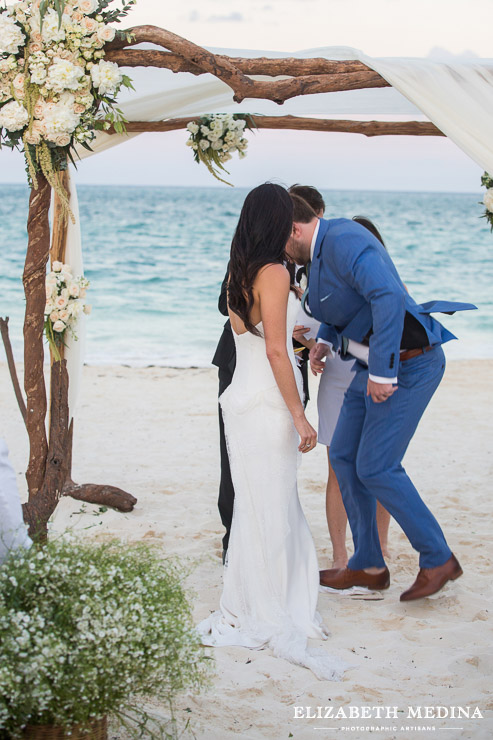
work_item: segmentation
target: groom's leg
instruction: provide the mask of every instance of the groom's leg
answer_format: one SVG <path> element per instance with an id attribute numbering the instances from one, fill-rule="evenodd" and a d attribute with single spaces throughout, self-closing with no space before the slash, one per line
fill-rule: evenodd
<path id="1" fill-rule="evenodd" d="M 438 347 L 433 351 L 403 363 L 399 367 L 398 389 L 386 402 L 375 404 L 370 397 L 366 397 L 367 408 L 356 462 L 357 474 L 365 489 L 380 501 L 401 526 L 413 546 L 420 554 L 420 567 L 431 568 L 443 565 L 451 555 L 440 526 L 421 498 L 401 464 L 402 459 L 424 411 L 443 375 L 445 361 L 442 348 Z"/>
<path id="2" fill-rule="evenodd" d="M 357 475 L 356 465 L 359 447 L 367 410 L 365 401 L 368 373 L 361 368 L 356 374 L 346 393 L 330 449 L 330 459 L 337 477 L 353 538 L 354 554 L 347 565 L 354 571 L 372 567 L 384 567 L 385 563 L 381 550 L 376 520 L 376 500 L 366 488 Z"/>

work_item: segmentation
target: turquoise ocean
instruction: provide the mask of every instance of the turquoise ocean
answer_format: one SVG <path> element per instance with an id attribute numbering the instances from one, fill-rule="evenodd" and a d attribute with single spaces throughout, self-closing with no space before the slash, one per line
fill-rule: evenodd
<path id="1" fill-rule="evenodd" d="M 92 282 L 87 297 L 93 308 L 88 324 L 85 362 L 95 364 L 161 365 L 183 367 L 209 365 L 225 319 L 217 311 L 218 293 L 226 268 L 231 240 L 247 188 L 199 188 L 80 186 L 78 190 L 86 277 Z M 461 340 L 445 346 L 449 358 L 493 358 L 493 236 L 478 204 L 482 193 L 462 194 L 336 191 L 322 191 L 327 205 L 327 217 L 366 215 L 376 223 L 407 287 L 418 303 L 436 298 L 474 302 L 480 310 L 449 316 L 437 316 Z M 20 185 L 0 185 L 0 316 L 10 316 L 10 333 L 17 361 L 22 361 L 22 332 L 24 297 L 21 279 L 27 240 L 28 188 Z"/>

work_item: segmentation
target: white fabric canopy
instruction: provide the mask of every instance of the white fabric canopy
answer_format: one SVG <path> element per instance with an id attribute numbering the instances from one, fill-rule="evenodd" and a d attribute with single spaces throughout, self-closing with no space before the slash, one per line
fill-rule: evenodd
<path id="1" fill-rule="evenodd" d="M 130 94 L 122 99 L 122 109 L 128 121 L 154 121 L 177 117 L 193 116 L 215 112 L 246 112 L 270 115 L 361 116 L 407 116 L 415 120 L 426 116 L 483 169 L 493 172 L 493 138 L 491 134 L 491 123 L 493 119 L 493 60 L 463 59 L 440 61 L 429 59 L 399 58 L 371 58 L 359 51 L 348 47 L 330 47 L 288 54 L 279 52 L 230 50 L 213 50 L 233 56 L 254 56 L 311 58 L 322 57 L 332 60 L 359 60 L 375 70 L 391 84 L 393 88 L 379 88 L 300 96 L 279 106 L 271 101 L 248 99 L 239 105 L 234 103 L 232 90 L 224 83 L 209 75 L 198 77 L 188 74 L 145 68 L 128 70 L 138 91 L 148 93 L 141 97 Z M 100 133 L 92 146 L 95 154 L 140 134 L 110 135 Z M 79 152 L 82 159 L 92 155 L 86 149 Z"/>
<path id="2" fill-rule="evenodd" d="M 185 73 L 175 74 L 167 70 L 151 68 L 128 70 L 137 93 L 125 92 L 120 96 L 121 108 L 128 121 L 154 121 L 219 112 L 246 112 L 254 114 L 320 116 L 326 117 L 389 116 L 430 120 L 482 168 L 493 174 L 493 59 L 448 58 L 443 60 L 406 58 L 370 58 L 360 51 L 347 47 L 329 47 L 293 53 L 224 49 L 210 49 L 214 52 L 236 57 L 287 57 L 310 58 L 321 57 L 331 60 L 359 60 L 376 71 L 391 84 L 392 88 L 379 88 L 302 96 L 286 101 L 281 107 L 271 101 L 248 99 L 239 105 L 234 103 L 231 88 L 211 75 L 195 76 Z M 72 267 L 74 274 L 82 274 L 81 244 L 75 183 L 72 177 L 71 206 L 78 223 L 69 229 L 66 260 Z M 78 323 L 79 343 L 72 343 L 66 353 L 70 374 L 70 407 L 73 414 L 83 360 L 82 326 Z M 83 159 L 129 140 L 141 134 L 110 135 L 100 132 L 91 145 L 93 152 L 80 148 L 78 154 Z M 147 43 L 139 48 L 150 47 Z"/>

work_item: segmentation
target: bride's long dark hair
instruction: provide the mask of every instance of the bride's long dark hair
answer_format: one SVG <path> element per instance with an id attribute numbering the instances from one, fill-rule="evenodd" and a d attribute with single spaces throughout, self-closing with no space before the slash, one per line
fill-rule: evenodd
<path id="1" fill-rule="evenodd" d="M 228 294 L 228 302 L 230 309 L 242 319 L 246 329 L 256 335 L 260 334 L 249 318 L 254 303 L 253 284 L 260 269 L 268 264 L 275 263 L 283 264 L 286 259 L 285 248 L 292 230 L 293 218 L 293 208 L 292 201 L 286 189 L 280 185 L 265 183 L 252 190 L 245 199 L 233 239 L 231 249 Z"/>

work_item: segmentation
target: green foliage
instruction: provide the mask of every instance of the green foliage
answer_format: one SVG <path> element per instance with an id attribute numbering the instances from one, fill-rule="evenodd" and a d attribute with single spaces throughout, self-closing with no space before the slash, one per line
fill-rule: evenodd
<path id="1" fill-rule="evenodd" d="M 481 178 L 481 185 L 487 188 L 488 189 L 493 188 L 493 178 L 486 172 L 485 171 Z"/>
<path id="2" fill-rule="evenodd" d="M 170 706 L 177 693 L 185 689 L 198 690 L 207 683 L 211 665 L 193 628 L 190 606 L 182 585 L 185 574 L 182 567 L 172 560 L 162 561 L 155 550 L 145 545 L 127 546 L 117 542 L 97 545 L 76 544 L 61 540 L 12 554 L 0 568 L 0 732 L 17 736 L 25 724 L 57 724 L 68 728 L 75 723 L 86 724 L 107 714 L 122 719 L 132 713 L 132 705 L 141 697 L 156 697 Z M 134 721 L 131 725 L 136 733 L 142 731 L 142 725 Z"/>
<path id="3" fill-rule="evenodd" d="M 486 188 L 486 192 L 483 201 L 479 204 L 486 207 L 484 212 L 481 217 L 486 218 L 490 226 L 490 229 L 493 233 L 493 178 L 485 171 L 481 178 L 481 185 Z"/>
<path id="4" fill-rule="evenodd" d="M 114 0 L 100 0 L 99 5 L 99 13 L 103 18 L 106 23 L 119 22 L 122 18 L 127 16 L 133 6 L 136 4 L 137 0 L 122 0 L 122 7 L 119 9 L 108 11 L 104 11 Z"/>

